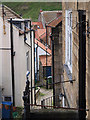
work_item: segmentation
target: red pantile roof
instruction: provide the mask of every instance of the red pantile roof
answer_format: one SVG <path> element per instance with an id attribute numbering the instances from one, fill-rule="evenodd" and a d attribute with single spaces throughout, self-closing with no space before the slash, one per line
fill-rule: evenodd
<path id="1" fill-rule="evenodd" d="M 43 28 L 42 22 L 32 22 L 31 25 L 34 26 L 36 25 L 40 27 L 40 29 L 44 29 Z"/>
<path id="2" fill-rule="evenodd" d="M 46 36 L 46 29 L 37 29 L 35 32 L 35 38 L 39 40 L 40 40 L 40 36 L 42 38 Z"/>
<path id="3" fill-rule="evenodd" d="M 40 22 L 41 21 L 43 25 L 44 29 L 45 28 L 45 24 L 47 24 L 53 20 L 54 19 L 62 15 L 62 11 L 44 11 L 40 12 L 38 20 Z"/>
<path id="4" fill-rule="evenodd" d="M 62 16 L 59 17 L 50 22 L 47 26 L 52 27 L 56 27 L 62 20 Z"/>
<path id="5" fill-rule="evenodd" d="M 42 66 L 46 66 L 46 55 L 43 55 L 39 56 L 39 57 L 42 64 Z M 52 66 L 52 56 L 47 56 L 47 66 Z"/>
<path id="6" fill-rule="evenodd" d="M 46 29 L 37 29 L 35 32 L 35 41 L 36 45 L 38 41 L 39 48 L 40 46 L 45 52 L 46 50 L 45 44 L 46 42 Z M 50 55 L 51 53 L 51 49 L 47 48 L 47 51 Z M 42 40 L 43 40 L 43 42 L 39 41 Z M 44 43 L 44 44 L 43 45 L 43 43 Z"/>
<path id="7" fill-rule="evenodd" d="M 39 43 L 38 44 L 38 46 L 44 50 L 45 52 L 46 50 L 46 48 L 44 44 L 43 44 L 39 41 L 35 39 L 35 44 Z M 51 49 L 47 48 L 47 54 L 48 52 L 51 56 Z"/>
<path id="8" fill-rule="evenodd" d="M 46 32 L 44 33 L 40 36 L 40 39 L 44 40 L 46 43 Z"/>

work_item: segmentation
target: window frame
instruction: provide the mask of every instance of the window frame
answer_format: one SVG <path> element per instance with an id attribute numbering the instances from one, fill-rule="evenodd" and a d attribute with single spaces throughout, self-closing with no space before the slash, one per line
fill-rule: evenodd
<path id="1" fill-rule="evenodd" d="M 68 67 L 71 73 L 72 73 L 72 10 L 66 10 L 65 13 L 65 63 Z"/>

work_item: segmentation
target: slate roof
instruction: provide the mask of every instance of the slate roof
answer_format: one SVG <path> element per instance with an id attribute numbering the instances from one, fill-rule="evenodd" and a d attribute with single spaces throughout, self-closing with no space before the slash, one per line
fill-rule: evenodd
<path id="1" fill-rule="evenodd" d="M 49 23 L 47 26 L 52 27 L 56 27 L 62 20 L 62 16 L 58 17 Z"/>
<path id="2" fill-rule="evenodd" d="M 44 29 L 45 28 L 45 24 L 46 24 L 50 22 L 54 19 L 61 15 L 62 15 L 62 11 L 43 11 L 41 12 L 40 12 L 38 20 L 40 22 L 41 21 L 43 25 Z"/>
<path id="3" fill-rule="evenodd" d="M 41 39 L 39 38 L 43 39 L 44 36 L 45 38 L 46 34 L 46 29 L 37 29 L 35 32 L 35 38 L 39 40 Z"/>

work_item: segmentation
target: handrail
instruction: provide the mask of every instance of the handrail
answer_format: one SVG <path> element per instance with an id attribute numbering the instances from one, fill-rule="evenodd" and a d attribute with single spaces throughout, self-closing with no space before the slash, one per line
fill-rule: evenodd
<path id="1" fill-rule="evenodd" d="M 41 105 L 44 105 L 44 107 L 48 105 L 51 106 L 53 106 L 53 97 L 58 97 L 59 99 L 59 95 L 53 95 L 53 96 L 45 98 L 46 99 L 41 100 Z M 60 102 L 60 101 L 59 100 L 59 102 Z"/>
<path id="2" fill-rule="evenodd" d="M 89 109 L 84 109 L 74 108 L 62 107 L 54 106 L 42 105 L 30 104 L 30 106 L 34 106 L 43 107 L 50 107 L 63 109 L 74 110 L 75 110 L 78 111 L 76 110 L 81 111 L 89 111 Z"/>
<path id="3" fill-rule="evenodd" d="M 47 85 L 52 85 L 60 83 L 72 82 L 69 80 L 65 80 L 67 81 L 63 81 L 52 83 L 51 83 Z M 41 87 L 47 86 L 45 85 L 40 85 L 38 86 L 33 86 L 32 88 Z M 74 79 L 72 79 L 72 81 L 77 81 Z M 29 88 L 31 89 L 31 87 Z"/>

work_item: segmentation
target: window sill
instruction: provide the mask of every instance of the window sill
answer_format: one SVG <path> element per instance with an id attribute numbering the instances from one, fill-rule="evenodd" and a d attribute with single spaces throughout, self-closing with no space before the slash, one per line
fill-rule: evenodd
<path id="1" fill-rule="evenodd" d="M 70 83 L 73 83 L 72 77 L 72 73 L 71 73 L 69 68 L 65 63 L 64 65 L 64 69 L 66 72 L 69 79 Z"/>

